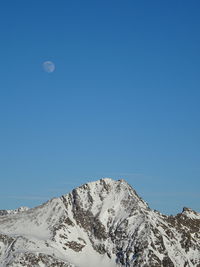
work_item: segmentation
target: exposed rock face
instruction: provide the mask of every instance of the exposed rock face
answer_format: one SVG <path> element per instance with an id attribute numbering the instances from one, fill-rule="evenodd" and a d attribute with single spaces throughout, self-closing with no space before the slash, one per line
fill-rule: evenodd
<path id="1" fill-rule="evenodd" d="M 200 267 L 200 214 L 188 208 L 184 208 L 182 213 L 172 216 L 166 216 L 156 211 L 152 211 L 148 206 L 124 180 L 103 179 L 98 181 L 86 184 L 59 198 L 53 199 L 42 205 L 33 209 L 26 209 L 15 212 L 0 211 L 0 266 L 11 266 L 15 267 L 32 266 L 89 267 L 112 267 L 116 266 L 145 267 L 182 267 L 191 266 Z"/>

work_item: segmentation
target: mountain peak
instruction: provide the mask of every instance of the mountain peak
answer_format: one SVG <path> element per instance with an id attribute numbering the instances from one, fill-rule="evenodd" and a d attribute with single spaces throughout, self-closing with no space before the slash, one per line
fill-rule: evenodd
<path id="1" fill-rule="evenodd" d="M 190 208 L 186 207 L 184 207 L 182 213 L 180 214 L 187 216 L 188 218 L 195 219 L 200 219 L 200 214 Z"/>
<path id="2" fill-rule="evenodd" d="M 91 212 L 95 214 L 109 207 L 115 209 L 119 212 L 119 210 L 130 212 L 134 209 L 147 209 L 148 207 L 147 203 L 142 200 L 137 194 L 135 190 L 124 180 L 114 180 L 110 178 L 104 178 L 99 180 L 85 184 L 77 188 L 72 191 L 73 196 L 83 209 L 90 207 Z"/>
<path id="3" fill-rule="evenodd" d="M 105 267 L 124 266 L 137 267 L 154 266 L 161 267 L 200 266 L 200 215 L 188 208 L 184 208 L 182 213 L 175 216 L 166 216 L 152 210 L 148 206 L 137 194 L 135 190 L 124 180 L 114 180 L 110 178 L 104 178 L 97 181 L 87 183 L 73 190 L 69 193 L 59 198 L 55 198 L 35 208 L 19 210 L 24 212 L 5 214 L 0 215 L 0 266 L 5 267 L 10 266 L 14 267 L 31 266 L 39 267 L 48 266 L 73 267 Z"/>

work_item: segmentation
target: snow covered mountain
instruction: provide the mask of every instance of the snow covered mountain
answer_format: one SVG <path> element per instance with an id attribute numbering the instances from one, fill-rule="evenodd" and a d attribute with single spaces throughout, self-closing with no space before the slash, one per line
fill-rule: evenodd
<path id="1" fill-rule="evenodd" d="M 182 213 L 175 216 L 167 216 L 152 210 L 148 207 L 147 203 L 143 201 L 126 181 L 122 180 L 117 181 L 106 178 L 98 181 L 89 183 L 75 189 L 70 193 L 62 197 L 53 199 L 42 205 L 32 209 L 22 208 L 13 212 L 0 211 L 0 266 L 23 267 L 21 266 L 40 267 L 52 266 L 61 267 L 108 267 L 121 266 L 154 267 L 187 267 L 191 266 L 200 267 L 200 214 L 188 208 L 184 208 Z"/>

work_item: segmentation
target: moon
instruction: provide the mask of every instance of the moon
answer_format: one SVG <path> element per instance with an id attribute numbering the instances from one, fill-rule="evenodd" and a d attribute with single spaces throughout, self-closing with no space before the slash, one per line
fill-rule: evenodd
<path id="1" fill-rule="evenodd" d="M 54 72 L 55 70 L 55 64 L 51 61 L 45 61 L 43 64 L 43 68 L 45 72 L 50 73 Z"/>

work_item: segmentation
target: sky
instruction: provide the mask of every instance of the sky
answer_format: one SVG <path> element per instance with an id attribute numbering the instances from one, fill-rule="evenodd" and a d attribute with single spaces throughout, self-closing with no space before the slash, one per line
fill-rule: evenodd
<path id="1" fill-rule="evenodd" d="M 106 177 L 117 179 L 125 179 L 152 208 L 167 214 L 177 214 L 185 206 L 200 212 L 200 42 L 200 1 L 170 0 L 166 1 L 154 0 L 104 0 L 100 1 L 88 0 L 36 0 L 32 1 L 22 0 L 2 0 L 0 12 L 0 179 L 0 209 L 12 209 L 22 206 L 34 207 L 53 197 L 57 197 L 84 183 Z M 55 65 L 55 71 L 47 73 L 42 66 L 45 61 L 52 61 Z"/>

